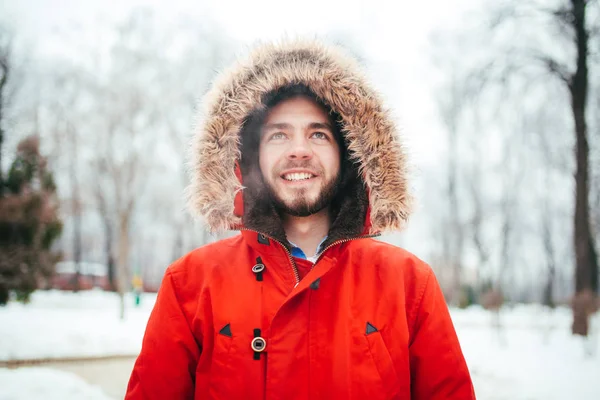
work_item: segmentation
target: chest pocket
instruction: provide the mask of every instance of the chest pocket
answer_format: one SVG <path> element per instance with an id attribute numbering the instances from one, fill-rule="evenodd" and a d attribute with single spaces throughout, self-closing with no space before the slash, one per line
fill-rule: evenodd
<path id="1" fill-rule="evenodd" d="M 228 324 L 215 335 L 214 346 L 212 350 L 210 367 L 209 372 L 209 398 L 220 398 L 227 394 L 226 389 L 229 385 L 226 384 L 234 372 L 231 360 L 231 356 L 233 341 L 230 325 Z"/>
<path id="2" fill-rule="evenodd" d="M 253 335 L 241 333 L 228 325 L 216 333 L 207 371 L 208 381 L 206 387 L 199 391 L 197 390 L 196 398 L 209 399 L 259 399 L 264 398 L 264 394 L 266 359 L 266 353 L 262 353 L 259 360 L 253 358 L 253 353 L 250 345 Z"/>
<path id="3" fill-rule="evenodd" d="M 380 387 L 377 394 L 370 399 L 376 398 L 389 399 L 397 399 L 399 395 L 399 380 L 391 357 L 380 332 L 369 324 L 367 326 L 367 332 L 364 337 L 374 366 L 379 377 Z"/>

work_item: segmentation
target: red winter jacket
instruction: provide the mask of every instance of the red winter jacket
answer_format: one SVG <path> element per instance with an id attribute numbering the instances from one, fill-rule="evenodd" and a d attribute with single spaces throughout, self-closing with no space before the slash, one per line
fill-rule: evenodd
<path id="1" fill-rule="evenodd" d="M 358 239 L 328 249 L 296 288 L 288 251 L 272 239 L 262 244 L 255 232 L 245 231 L 241 235 L 200 248 L 175 262 L 167 271 L 148 325 L 141 352 L 131 378 L 126 399 L 471 399 L 474 395 L 468 371 L 442 293 L 430 268 L 418 258 L 399 248 L 370 239 Z M 260 329 L 267 346 L 256 361 L 251 346 L 255 329 Z M 259 256 L 265 266 L 261 282 L 251 270 Z"/>
<path id="2" fill-rule="evenodd" d="M 295 42 L 259 48 L 249 60 L 223 76 L 209 94 L 194 148 L 194 182 L 189 193 L 192 206 L 213 229 L 241 229 L 241 235 L 201 247 L 175 262 L 167 270 L 128 386 L 126 399 L 414 399 L 475 399 L 472 384 L 440 287 L 429 266 L 405 250 L 373 239 L 378 233 L 400 227 L 409 215 L 410 198 L 406 189 L 406 163 L 393 122 L 350 58 L 317 43 Z M 347 156 L 341 195 L 332 205 L 335 215 L 323 251 L 313 267 L 309 261 L 293 258 L 276 212 L 265 204 L 264 189 L 256 178 L 256 149 L 246 142 L 244 122 L 259 107 L 262 96 L 281 87 L 301 83 L 307 86 L 342 119 Z M 298 269 L 310 271 L 300 280 Z"/>

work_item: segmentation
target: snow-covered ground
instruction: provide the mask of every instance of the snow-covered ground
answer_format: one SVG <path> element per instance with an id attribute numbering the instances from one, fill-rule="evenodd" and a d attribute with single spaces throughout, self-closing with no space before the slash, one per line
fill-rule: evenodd
<path id="1" fill-rule="evenodd" d="M 33 294 L 31 303 L 27 305 L 11 302 L 5 307 L 0 307 L 0 361 L 30 359 L 72 357 L 88 357 L 108 355 L 136 355 L 141 350 L 141 341 L 149 315 L 157 295 L 144 294 L 139 308 L 134 306 L 134 298 L 130 295 L 126 296 L 126 319 L 121 321 L 119 314 L 119 297 L 113 293 L 94 290 L 76 293 L 55 291 L 38 291 Z"/>
<path id="2" fill-rule="evenodd" d="M 494 327 L 493 315 L 478 307 L 472 307 L 467 310 L 452 310 L 452 315 L 465 357 L 469 366 L 478 398 L 485 400 L 596 400 L 600 399 L 600 315 L 596 315 L 593 321 L 594 332 L 588 340 L 570 335 L 571 312 L 566 308 L 560 308 L 550 312 L 542 307 L 534 305 L 527 305 L 503 310 L 500 317 L 500 327 Z"/>
<path id="3" fill-rule="evenodd" d="M 114 400 L 109 397 L 99 388 L 90 385 L 73 373 L 69 373 L 47 368 L 33 368 L 10 369 L 0 369 L 0 400 L 65 400 L 69 399 L 104 400 Z"/>
<path id="4" fill-rule="evenodd" d="M 600 398 L 600 314 L 593 321 L 594 336 L 586 342 L 569 334 L 571 315 L 568 309 L 562 308 L 549 312 L 535 304 L 504 309 L 501 314 L 500 328 L 495 327 L 492 315 L 476 306 L 465 310 L 452 310 L 452 315 L 473 379 L 478 398 L 485 400 L 562 400 L 568 399 L 589 400 Z M 66 357 L 87 357 L 101 355 L 136 354 L 139 350 L 147 318 L 155 300 L 155 295 L 143 295 L 141 307 L 134 307 L 133 297 L 127 297 L 127 320 L 121 321 L 118 315 L 118 299 L 114 294 L 95 291 L 76 294 L 52 291 L 35 293 L 30 304 L 26 306 L 14 303 L 0 309 L 0 360 Z M 0 369 L 0 400 L 42 399 L 108 399 L 98 387 L 89 385 L 78 377 L 67 372 L 44 368 Z M 585 352 L 596 352 L 591 357 Z"/>

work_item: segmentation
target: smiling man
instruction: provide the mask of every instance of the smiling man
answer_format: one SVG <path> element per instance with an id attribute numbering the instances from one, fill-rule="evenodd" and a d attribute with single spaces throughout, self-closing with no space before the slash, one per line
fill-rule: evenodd
<path id="1" fill-rule="evenodd" d="M 294 243 L 294 250 L 299 254 L 316 255 L 318 245 L 328 233 L 331 220 L 329 207 L 340 186 L 340 168 L 341 156 L 340 133 L 334 129 L 335 124 L 329 116 L 327 110 L 313 99 L 307 87 L 295 86 L 282 91 L 288 98 L 271 108 L 261 130 L 259 153 L 260 171 L 273 204 L 279 212 L 288 242 Z"/>
<path id="2" fill-rule="evenodd" d="M 326 111 L 306 97 L 296 97 L 280 103 L 271 110 L 262 130 L 262 139 L 260 143 L 260 162 L 261 172 L 267 183 L 275 204 L 288 214 L 300 217 L 307 217 L 321 211 L 329 205 L 339 180 L 340 156 L 340 147 Z"/>
<path id="3" fill-rule="evenodd" d="M 259 47 L 246 62 L 223 75 L 205 99 L 206 106 L 193 151 L 195 177 L 190 192 L 191 205 L 213 230 L 236 229 L 242 234 L 200 248 L 174 262 L 166 272 L 127 390 L 128 399 L 474 399 L 472 383 L 444 299 L 431 267 L 407 251 L 372 239 L 381 233 L 402 227 L 410 212 L 405 156 L 393 123 L 377 95 L 365 81 L 355 62 L 337 49 L 313 42 L 293 42 Z"/>

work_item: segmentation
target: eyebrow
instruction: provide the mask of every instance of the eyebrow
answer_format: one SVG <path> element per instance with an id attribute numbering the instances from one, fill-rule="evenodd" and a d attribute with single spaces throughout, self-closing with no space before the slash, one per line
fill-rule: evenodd
<path id="1" fill-rule="evenodd" d="M 331 132 L 333 132 L 333 128 L 332 128 L 331 124 L 324 122 L 314 122 L 310 124 L 309 123 L 309 128 L 312 129 L 326 129 L 330 131 Z"/>
<path id="2" fill-rule="evenodd" d="M 262 130 L 264 131 L 280 129 L 282 130 L 286 129 L 290 129 L 292 127 L 290 124 L 286 123 L 270 123 L 264 125 Z"/>
<path id="3" fill-rule="evenodd" d="M 286 123 L 271 123 L 265 125 L 262 130 L 266 131 L 278 129 L 284 130 L 285 129 L 291 129 L 293 125 Z M 308 129 L 326 129 L 333 133 L 333 129 L 330 123 L 324 122 L 313 122 L 308 125 Z"/>

